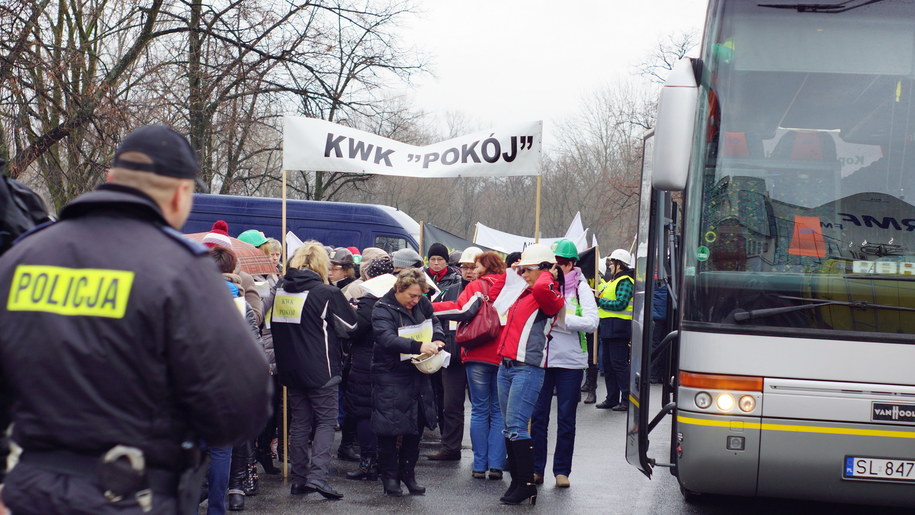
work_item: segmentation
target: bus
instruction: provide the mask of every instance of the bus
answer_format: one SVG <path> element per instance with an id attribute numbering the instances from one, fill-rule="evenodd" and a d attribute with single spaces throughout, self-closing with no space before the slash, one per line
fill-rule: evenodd
<path id="1" fill-rule="evenodd" d="M 710 0 L 699 57 L 678 62 L 662 91 L 655 128 L 645 137 L 638 239 L 645 252 L 637 259 L 626 460 L 650 477 L 657 468 L 667 468 L 675 476 L 687 501 L 703 494 L 759 496 L 898 506 L 915 506 L 915 8 L 910 2 L 890 0 L 765 0 Z M 652 291 L 668 288 L 668 320 L 652 321 Z M 652 390 L 649 379 L 652 363 L 665 370 L 662 385 Z M 660 429 L 670 427 L 669 444 Z"/>

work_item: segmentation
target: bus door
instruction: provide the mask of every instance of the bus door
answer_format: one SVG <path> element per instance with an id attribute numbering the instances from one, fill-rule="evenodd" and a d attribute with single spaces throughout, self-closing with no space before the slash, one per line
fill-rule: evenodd
<path id="1" fill-rule="evenodd" d="M 650 433 L 666 415 L 672 412 L 675 406 L 671 377 L 675 372 L 673 365 L 676 361 L 676 333 L 671 330 L 676 319 L 676 275 L 671 273 L 677 260 L 676 206 L 671 200 L 671 193 L 657 190 L 651 187 L 651 163 L 653 148 L 653 132 L 645 137 L 643 148 L 642 188 L 640 200 L 637 252 L 635 258 L 636 281 L 634 295 L 630 379 L 630 408 L 628 413 L 626 458 L 628 462 L 650 477 L 655 466 L 671 466 L 648 457 Z M 651 379 L 661 382 L 659 402 L 651 399 Z M 655 295 L 655 289 L 664 288 L 666 295 Z"/>

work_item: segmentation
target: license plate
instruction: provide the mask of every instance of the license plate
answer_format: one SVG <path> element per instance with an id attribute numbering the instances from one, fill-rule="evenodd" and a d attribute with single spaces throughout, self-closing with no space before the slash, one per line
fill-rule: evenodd
<path id="1" fill-rule="evenodd" d="M 907 459 L 860 457 L 845 456 L 843 479 L 890 481 L 915 482 L 915 460 Z"/>

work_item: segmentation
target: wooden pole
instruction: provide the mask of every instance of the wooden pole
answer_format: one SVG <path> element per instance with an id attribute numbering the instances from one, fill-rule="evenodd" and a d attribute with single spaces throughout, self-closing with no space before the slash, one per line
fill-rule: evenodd
<path id="1" fill-rule="evenodd" d="M 599 250 L 599 245 L 595 245 L 594 278 L 595 293 L 596 292 L 601 280 L 599 263 L 601 258 Z M 599 328 L 594 330 L 593 337 L 592 362 L 594 365 L 598 365 Z M 596 388 L 596 384 L 592 386 Z"/>
<path id="2" fill-rule="evenodd" d="M 535 218 L 535 232 L 534 237 L 535 243 L 539 243 L 540 231 L 540 222 L 541 200 L 541 176 L 537 174 L 536 183 L 536 192 L 535 211 L 536 209 Z"/>
<path id="3" fill-rule="evenodd" d="M 288 465 L 289 444 L 288 431 L 288 394 L 286 386 L 283 386 L 282 399 L 282 408 L 283 412 L 282 421 L 283 426 L 282 430 L 283 446 L 283 475 L 284 481 L 288 479 L 289 468 Z M 283 270 L 284 276 L 286 271 L 288 261 L 286 240 L 287 224 L 287 211 L 286 207 L 287 193 L 287 171 L 284 169 L 282 173 L 282 199 L 281 208 L 282 244 Z"/>
<path id="4" fill-rule="evenodd" d="M 424 221 L 420 221 L 419 245 L 419 250 L 418 248 L 419 253 L 423 256 L 425 256 L 424 245 Z"/>

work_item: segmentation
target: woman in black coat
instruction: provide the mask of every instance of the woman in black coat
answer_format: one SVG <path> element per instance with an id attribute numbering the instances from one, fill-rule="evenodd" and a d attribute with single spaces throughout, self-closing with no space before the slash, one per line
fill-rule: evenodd
<path id="1" fill-rule="evenodd" d="M 419 444 L 424 426 L 434 430 L 436 423 L 436 409 L 429 377 L 418 371 L 409 359 L 402 359 L 403 355 L 436 354 L 444 344 L 444 335 L 438 320 L 434 317 L 432 304 L 424 295 L 429 287 L 421 269 L 406 269 L 398 275 L 394 288 L 376 302 L 372 317 L 375 340 L 372 368 L 372 428 L 378 439 L 379 465 L 385 493 L 394 496 L 402 496 L 401 480 L 412 494 L 422 494 L 426 490 L 415 481 L 414 469 L 419 453 Z M 431 341 L 424 342 L 401 336 L 403 328 L 425 324 L 431 327 Z M 399 452 L 396 446 L 397 436 L 403 436 Z"/>
<path id="2" fill-rule="evenodd" d="M 361 458 L 359 469 L 346 474 L 347 479 L 376 481 L 378 477 L 377 462 L 377 439 L 371 427 L 372 393 L 371 369 L 375 342 L 372 321 L 372 314 L 379 297 L 367 290 L 357 300 L 356 308 L 357 327 L 350 335 L 351 348 L 350 353 L 351 364 L 344 397 L 344 404 L 346 412 L 355 422 L 356 439 L 359 445 Z M 393 262 L 387 255 L 373 260 L 365 270 L 367 279 L 393 273 Z"/>

